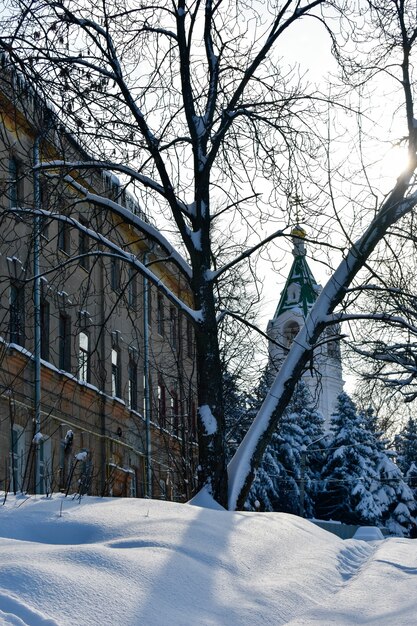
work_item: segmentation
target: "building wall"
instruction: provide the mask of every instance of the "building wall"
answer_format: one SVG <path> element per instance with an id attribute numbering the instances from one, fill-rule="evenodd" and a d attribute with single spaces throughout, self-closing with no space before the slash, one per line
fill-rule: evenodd
<path id="1" fill-rule="evenodd" d="M 41 370 L 40 431 L 44 440 L 37 446 L 32 441 L 38 428 L 35 422 L 35 334 L 33 262 L 36 224 L 32 213 L 18 213 L 15 206 L 32 208 L 34 204 L 33 152 L 36 135 L 36 111 L 6 84 L 1 84 L 0 102 L 0 489 L 77 490 L 110 495 L 150 495 L 147 486 L 147 455 L 151 457 L 152 496 L 184 499 L 190 497 L 193 487 L 196 452 L 194 351 L 193 332 L 190 324 L 163 294 L 123 261 L 110 254 L 106 246 L 79 232 L 71 218 L 111 240 L 143 262 L 151 262 L 153 271 L 177 294 L 192 304 L 184 278 L 173 265 L 157 262 L 161 253 L 142 235 L 104 209 L 85 203 L 65 182 L 64 175 L 69 173 L 90 190 L 111 197 L 146 218 L 139 206 L 113 177 L 89 171 L 56 172 L 54 177 L 41 174 L 41 208 L 69 217 L 66 225 L 54 218 L 42 218 L 39 223 L 40 265 Z M 40 147 L 43 159 L 86 159 L 73 142 L 55 130 L 48 133 Z M 144 374 L 149 373 L 150 412 L 146 416 Z"/>

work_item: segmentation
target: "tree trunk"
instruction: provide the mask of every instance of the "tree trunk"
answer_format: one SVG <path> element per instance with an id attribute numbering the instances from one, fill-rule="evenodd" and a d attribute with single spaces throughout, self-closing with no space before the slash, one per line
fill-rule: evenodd
<path id="1" fill-rule="evenodd" d="M 223 386 L 214 298 L 212 284 L 206 282 L 203 277 L 195 293 L 196 304 L 203 312 L 203 320 L 195 329 L 198 400 L 198 424 L 199 460 L 198 483 L 200 489 L 205 487 L 217 502 L 227 509 L 227 470 L 225 456 L 225 432 L 223 398 Z"/>
<path id="2" fill-rule="evenodd" d="M 195 247 L 190 255 L 193 271 L 192 286 L 196 310 L 202 311 L 202 320 L 195 326 L 198 400 L 198 432 L 199 454 L 198 481 L 199 489 L 205 488 L 217 502 L 226 508 L 228 507 L 228 477 L 226 461 L 225 425 L 223 395 L 223 381 L 218 336 L 218 329 L 214 291 L 214 283 L 207 277 L 211 267 L 211 222 L 209 217 L 210 195 L 209 196 L 210 184 L 208 172 L 203 172 L 196 178 L 196 212 L 197 218 L 194 224 L 195 233 L 200 235 L 200 244 Z"/>

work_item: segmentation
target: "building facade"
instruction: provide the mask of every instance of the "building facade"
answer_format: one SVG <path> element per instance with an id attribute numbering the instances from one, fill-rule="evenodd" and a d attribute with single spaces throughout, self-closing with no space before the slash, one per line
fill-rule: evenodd
<path id="1" fill-rule="evenodd" d="M 84 189 L 112 200 L 149 224 L 150 218 L 112 173 L 89 169 L 33 170 L 34 162 L 56 160 L 85 161 L 91 158 L 62 127 L 53 112 L 40 103 L 12 72 L 0 82 L 0 489 L 44 493 L 59 491 L 121 496 L 143 496 L 187 500 L 193 493 L 197 447 L 193 325 L 170 300 L 116 250 L 120 249 L 152 268 L 153 273 L 189 306 L 193 304 L 184 275 L 173 263 L 162 261 L 163 252 L 145 235 L 104 206 L 88 201 L 68 181 L 75 181 Z"/>
<path id="2" fill-rule="evenodd" d="M 321 288 L 317 283 L 306 260 L 306 250 L 304 242 L 305 232 L 299 226 L 292 230 L 293 238 L 293 262 L 284 288 L 282 292 L 273 318 L 268 323 L 267 333 L 270 338 L 269 345 L 269 367 L 272 372 L 277 372 L 291 345 L 296 337 L 320 292 Z M 325 424 L 329 424 L 330 417 L 336 406 L 337 397 L 343 390 L 343 382 L 340 348 L 340 343 L 337 337 L 341 332 L 337 325 L 331 327 L 324 333 L 314 354 L 310 366 L 303 376 L 303 380 L 308 386 L 318 409 L 325 419 Z"/>

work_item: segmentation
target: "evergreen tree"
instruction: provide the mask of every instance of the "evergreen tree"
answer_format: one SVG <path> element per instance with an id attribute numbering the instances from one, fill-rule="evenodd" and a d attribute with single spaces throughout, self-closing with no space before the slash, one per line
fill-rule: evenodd
<path id="1" fill-rule="evenodd" d="M 304 486 L 304 511 L 307 516 L 314 516 L 314 501 L 322 456 L 321 450 L 318 446 L 318 440 L 322 440 L 324 436 L 322 416 L 314 407 L 310 392 L 302 381 L 297 387 L 289 406 L 282 418 L 279 429 L 273 436 L 266 450 L 248 499 L 248 505 L 252 508 L 258 508 L 258 503 L 262 510 L 287 512 L 296 514 L 300 513 L 300 489 L 302 478 Z M 309 455 L 302 476 L 302 456 L 313 443 L 314 447 Z M 262 386 L 257 394 L 261 397 L 266 391 L 268 374 L 267 372 L 262 381 Z"/>
<path id="2" fill-rule="evenodd" d="M 416 504 L 413 493 L 405 480 L 400 468 L 395 462 L 396 453 L 388 449 L 388 442 L 377 426 L 377 421 L 372 411 L 368 411 L 365 417 L 367 427 L 374 437 L 376 456 L 375 462 L 376 478 L 373 490 L 374 496 L 378 502 L 381 510 L 381 523 L 388 529 L 391 534 L 403 536 L 407 534 L 411 523 L 415 521 L 416 512 Z"/>
<path id="3" fill-rule="evenodd" d="M 224 410 L 226 425 L 227 460 L 229 461 L 234 454 L 239 444 L 242 440 L 256 414 L 251 411 L 248 402 L 248 398 L 246 393 L 240 390 L 238 381 L 236 376 L 232 374 L 225 369 L 223 376 L 223 388 Z"/>
<path id="4" fill-rule="evenodd" d="M 412 492 L 414 497 L 415 502 L 417 502 L 417 464 L 413 462 L 407 472 L 406 477 L 406 481 Z"/>
<path id="5" fill-rule="evenodd" d="M 374 496 L 373 491 L 377 478 L 375 463 L 377 456 L 375 446 L 375 440 L 371 433 L 365 426 L 363 416 L 358 415 L 355 405 L 345 392 L 339 395 L 337 408 L 331 419 L 331 436 L 329 442 L 328 456 L 322 474 L 322 492 L 320 498 L 319 515 L 326 519 L 332 519 L 354 524 L 376 524 L 381 516 L 381 511 L 378 502 Z"/>
<path id="6" fill-rule="evenodd" d="M 276 434 L 275 432 L 263 455 L 263 459 L 258 468 L 245 506 L 250 510 L 274 511 L 274 503 L 277 497 L 277 481 L 281 469 L 276 458 Z M 263 373 L 258 384 L 253 393 L 248 400 L 248 415 L 252 417 L 256 415 L 268 391 L 270 375 L 268 368 L 266 368 Z"/>
<path id="7" fill-rule="evenodd" d="M 395 453 L 386 451 L 380 455 L 379 463 L 377 468 L 379 476 L 379 486 L 375 494 L 380 504 L 382 513 L 382 522 L 391 534 L 402 536 L 407 534 L 411 523 L 416 520 L 416 503 L 414 499 L 412 491 L 406 483 L 400 469 L 394 461 Z"/>
<path id="8" fill-rule="evenodd" d="M 304 517 L 314 517 L 316 513 L 316 507 L 315 505 L 320 488 L 321 482 L 321 475 L 325 458 L 325 453 L 327 438 L 324 432 L 324 419 L 321 413 L 315 407 L 311 393 L 305 383 L 301 382 L 298 386 L 293 400 L 292 407 L 293 412 L 298 415 L 298 423 L 302 431 L 303 437 L 300 464 L 301 479 L 304 483 Z"/>
<path id="9" fill-rule="evenodd" d="M 413 463 L 417 464 L 417 420 L 411 417 L 410 417 L 403 429 L 397 435 L 395 439 L 395 444 L 398 455 L 397 462 L 404 475 L 407 473 Z"/>

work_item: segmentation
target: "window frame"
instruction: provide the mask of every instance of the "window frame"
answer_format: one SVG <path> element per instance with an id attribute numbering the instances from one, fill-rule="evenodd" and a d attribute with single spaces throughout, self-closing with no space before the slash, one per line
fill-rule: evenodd
<path id="1" fill-rule="evenodd" d="M 19 158 L 12 154 L 9 158 L 9 208 L 18 207 L 22 206 L 24 203 L 24 179 L 22 170 L 23 166 L 22 162 Z"/>
<path id="2" fill-rule="evenodd" d="M 127 302 L 129 307 L 135 310 L 137 307 L 138 299 L 138 295 L 137 272 L 135 268 L 129 265 L 128 275 L 127 298 Z"/>
<path id="3" fill-rule="evenodd" d="M 10 342 L 24 347 L 25 345 L 26 319 L 25 298 L 25 286 L 23 282 L 15 280 L 12 280 L 10 284 L 9 311 L 9 332 Z"/>
<path id="4" fill-rule="evenodd" d="M 162 294 L 158 293 L 157 300 L 157 331 L 159 335 L 159 336 L 163 337 L 165 336 L 164 319 L 164 299 Z"/>
<path id="5" fill-rule="evenodd" d="M 167 416 L 166 411 L 166 390 L 163 381 L 159 378 L 157 388 L 157 414 L 159 427 L 162 429 L 166 429 Z"/>
<path id="6" fill-rule="evenodd" d="M 130 356 L 129 360 L 128 369 L 128 396 L 129 408 L 134 411 L 138 411 L 138 367 L 137 360 Z"/>
<path id="7" fill-rule="evenodd" d="M 69 255 L 71 251 L 71 232 L 69 223 L 65 220 L 60 220 L 58 223 L 58 229 L 57 246 L 59 251 L 67 255 Z"/>
<path id="8" fill-rule="evenodd" d="M 111 351 L 111 377 L 112 397 L 121 399 L 121 360 L 121 351 L 117 346 L 113 345 Z"/>
<path id="9" fill-rule="evenodd" d="M 178 326 L 177 309 L 171 305 L 170 310 L 170 338 L 169 336 L 171 348 L 175 351 L 178 349 Z"/>
<path id="10" fill-rule="evenodd" d="M 58 357 L 59 359 L 59 369 L 66 372 L 71 372 L 71 322 L 71 316 L 63 311 L 59 313 L 58 329 L 59 351 Z"/>
<path id="11" fill-rule="evenodd" d="M 84 329 L 78 333 L 78 378 L 81 382 L 90 383 L 90 334 Z M 86 347 L 81 344 L 82 337 L 86 337 Z"/>
<path id="12" fill-rule="evenodd" d="M 191 321 L 188 317 L 186 320 L 186 324 L 187 346 L 187 354 L 188 358 L 192 359 L 194 356 L 194 337 L 193 333 L 194 329 Z"/>
<path id="13" fill-rule="evenodd" d="M 283 328 L 283 338 L 285 342 L 286 347 L 289 348 L 292 344 L 295 338 L 298 334 L 300 330 L 301 326 L 297 321 L 292 319 L 293 320 L 288 320 L 285 324 Z"/>
<path id="14" fill-rule="evenodd" d="M 46 361 L 49 361 L 50 355 L 50 303 L 45 297 L 41 297 L 40 302 L 40 310 L 41 342 L 40 348 L 41 358 Z"/>
<path id="15" fill-rule="evenodd" d="M 88 235 L 82 230 L 79 230 L 78 247 L 79 263 L 80 267 L 81 267 L 87 271 L 89 271 L 90 267 L 90 258 L 88 255 L 89 247 L 88 243 L 89 239 Z M 88 228 L 88 221 L 80 216 L 79 219 L 81 225 Z"/>
<path id="16" fill-rule="evenodd" d="M 121 289 L 121 262 L 119 257 L 113 256 L 112 255 L 110 263 L 110 285 L 112 290 L 117 293 L 120 293 Z"/>

